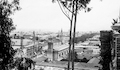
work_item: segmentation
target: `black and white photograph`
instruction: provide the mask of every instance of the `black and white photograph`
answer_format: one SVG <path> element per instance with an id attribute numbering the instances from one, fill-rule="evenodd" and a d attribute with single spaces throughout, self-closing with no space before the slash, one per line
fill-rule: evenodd
<path id="1" fill-rule="evenodd" d="M 120 0 L 0 0 L 0 70 L 120 70 Z"/>

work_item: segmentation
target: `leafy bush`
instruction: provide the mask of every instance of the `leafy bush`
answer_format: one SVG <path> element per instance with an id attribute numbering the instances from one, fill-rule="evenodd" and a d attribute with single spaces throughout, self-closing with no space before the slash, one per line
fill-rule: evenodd
<path id="1" fill-rule="evenodd" d="M 32 66 L 33 65 L 34 67 L 35 63 L 32 59 L 23 57 L 21 58 L 16 58 L 13 65 L 13 68 L 15 68 L 19 70 L 24 70 L 33 69 Z"/>

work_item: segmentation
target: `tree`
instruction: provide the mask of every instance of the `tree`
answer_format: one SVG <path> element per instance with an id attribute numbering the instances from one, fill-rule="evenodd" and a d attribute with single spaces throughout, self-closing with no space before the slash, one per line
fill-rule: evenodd
<path id="1" fill-rule="evenodd" d="M 91 38 L 96 35 L 100 35 L 97 33 L 87 33 L 83 34 L 83 35 L 79 37 L 75 37 L 75 43 L 83 42 L 90 38 Z"/>
<path id="2" fill-rule="evenodd" d="M 12 47 L 11 44 L 10 33 L 14 28 L 15 30 L 15 28 L 12 23 L 13 23 L 12 18 L 11 20 L 10 16 L 12 13 L 13 15 L 16 10 L 20 10 L 19 4 L 19 0 L 11 0 L 13 1 L 9 0 L 0 0 L 0 69 L 3 70 L 8 70 L 12 63 L 14 54 L 15 52 Z"/>
<path id="3" fill-rule="evenodd" d="M 18 70 L 27 70 L 32 69 L 30 70 L 34 69 L 35 63 L 32 59 L 23 57 L 21 58 L 16 58 L 14 63 L 13 66 L 14 64 L 13 68 L 16 68 Z"/>
<path id="4" fill-rule="evenodd" d="M 85 12 L 89 12 L 91 9 L 92 8 L 88 8 L 87 5 L 88 3 L 89 5 L 90 0 L 57 0 L 58 3 L 62 11 L 65 15 L 66 17 L 67 15 L 67 17 L 70 21 L 70 35 L 69 48 L 69 52 L 70 53 L 73 52 L 72 53 L 72 57 L 71 55 L 72 58 L 72 70 L 74 70 L 74 49 L 75 37 L 76 27 L 76 23 L 78 11 L 79 10 L 85 9 Z M 63 11 L 66 10 L 71 13 L 71 17 L 70 19 L 69 14 L 66 13 L 68 12 Z M 72 37 L 71 38 L 72 34 L 72 26 L 73 28 L 73 40 L 71 39 Z M 71 60 L 69 59 L 68 65 L 68 70 L 69 70 L 69 67 L 70 61 Z M 52 2 L 55 2 L 55 0 L 52 0 Z M 70 54 L 69 55 L 69 58 L 71 57 L 70 56 Z M 72 47 L 70 46 L 73 45 Z M 63 9 L 61 8 L 63 7 Z M 61 6 L 62 4 L 62 7 Z"/>

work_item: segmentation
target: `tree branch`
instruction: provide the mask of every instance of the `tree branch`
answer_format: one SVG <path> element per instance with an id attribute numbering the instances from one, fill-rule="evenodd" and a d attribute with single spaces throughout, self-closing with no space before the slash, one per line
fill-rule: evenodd
<path id="1" fill-rule="evenodd" d="M 71 20 L 69 16 L 64 12 L 58 0 L 57 1 L 61 10 L 66 17 L 70 20 Z"/>

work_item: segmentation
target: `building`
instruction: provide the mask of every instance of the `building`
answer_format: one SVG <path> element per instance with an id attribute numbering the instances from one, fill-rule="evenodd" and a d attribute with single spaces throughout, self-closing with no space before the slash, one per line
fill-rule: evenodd
<path id="1" fill-rule="evenodd" d="M 21 47 L 22 45 L 23 47 L 28 45 L 32 43 L 33 43 L 33 41 L 29 39 L 11 39 L 12 43 L 13 50 L 14 49 L 16 49 Z"/>
<path id="2" fill-rule="evenodd" d="M 51 61 L 56 60 L 54 61 L 58 61 L 64 58 L 66 58 L 66 57 L 68 53 L 68 44 L 61 45 L 59 44 L 55 44 L 55 46 L 52 42 L 48 42 L 48 45 L 45 46 L 43 50 L 44 50 L 46 55 Z"/>
<path id="3" fill-rule="evenodd" d="M 44 45 L 44 43 L 39 42 L 35 41 L 35 42 L 29 39 L 11 39 L 12 41 L 12 46 L 14 50 L 17 50 L 17 53 L 15 54 L 19 55 L 23 55 L 23 56 L 31 58 L 34 57 L 39 54 L 42 54 L 42 48 Z M 23 53 L 21 53 L 22 51 Z M 22 54 L 24 53 L 24 55 Z M 20 49 L 21 49 L 21 50 L 20 51 Z"/>
<path id="4" fill-rule="evenodd" d="M 52 62 L 48 62 L 50 63 L 44 62 L 37 62 L 36 65 L 38 69 L 36 70 L 39 70 L 41 68 L 45 70 L 67 70 L 68 66 L 68 62 L 64 61 L 54 61 Z M 101 67 L 101 65 L 92 63 L 84 63 L 74 62 L 74 66 L 75 64 L 74 69 L 75 70 L 99 70 Z M 70 68 L 73 68 L 71 66 L 70 66 Z M 70 69 L 70 70 L 71 70 L 71 69 Z"/>
<path id="5" fill-rule="evenodd" d="M 44 50 L 46 55 L 50 60 L 51 61 L 59 61 L 63 59 L 66 59 L 68 57 L 69 49 L 69 44 L 67 44 L 57 45 L 51 42 L 48 42 L 48 45 L 45 46 L 43 50 Z M 89 58 L 89 59 L 95 56 L 96 55 L 98 55 L 100 51 L 99 46 L 86 46 L 78 45 L 80 46 L 76 45 L 75 48 L 75 53 L 76 51 L 79 57 L 80 55 L 80 59 L 84 58 Z M 81 57 L 82 55 L 82 58 Z"/>

